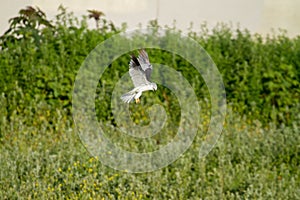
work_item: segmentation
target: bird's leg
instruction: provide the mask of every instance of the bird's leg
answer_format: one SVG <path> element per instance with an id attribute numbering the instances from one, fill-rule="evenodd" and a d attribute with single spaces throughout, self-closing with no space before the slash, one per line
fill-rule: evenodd
<path id="1" fill-rule="evenodd" d="M 140 103 L 140 99 L 138 97 L 136 100 L 135 98 L 136 104 Z"/>

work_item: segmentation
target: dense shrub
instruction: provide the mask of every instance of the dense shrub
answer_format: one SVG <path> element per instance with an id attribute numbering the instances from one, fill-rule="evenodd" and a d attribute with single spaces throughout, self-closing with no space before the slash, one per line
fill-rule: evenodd
<path id="1" fill-rule="evenodd" d="M 10 29 L 1 37 L 1 69 L 0 73 L 1 77 L 0 84 L 1 92 L 12 102 L 11 96 L 16 87 L 20 87 L 28 103 L 33 99 L 45 99 L 47 103 L 55 107 L 71 109 L 71 94 L 76 72 L 89 52 L 105 39 L 118 32 L 117 27 L 105 25 L 96 29 L 88 29 L 86 17 L 80 21 L 62 7 L 54 22 L 48 21 L 42 11 L 31 7 L 20 11 L 20 16 L 11 19 Z M 190 36 L 201 44 L 206 51 L 210 54 L 220 71 L 226 88 L 227 102 L 237 109 L 240 114 L 245 114 L 254 119 L 260 119 L 265 123 L 272 121 L 291 124 L 297 114 L 294 108 L 299 102 L 300 56 L 300 37 L 289 38 L 283 34 L 264 37 L 257 34 L 252 35 L 246 30 L 237 30 L 221 24 L 213 29 L 211 34 L 204 26 L 201 33 L 189 32 Z M 200 76 L 194 76 L 195 72 L 190 64 L 178 57 L 167 52 L 155 51 L 151 55 L 151 61 L 158 63 L 168 64 L 183 73 L 186 78 L 194 85 L 199 99 L 203 98 L 206 88 Z M 114 87 L 112 77 L 119 78 L 128 68 L 128 57 L 121 57 L 114 62 L 111 71 L 106 73 L 105 80 L 107 87 Z M 7 108 L 8 117 L 16 107 L 22 110 L 25 105 L 19 105 L 17 99 L 15 105 L 10 103 Z M 157 23 L 150 22 L 150 24 L 158 27 Z M 166 45 L 170 45 L 166 39 Z M 103 117 L 110 115 L 106 113 Z"/>

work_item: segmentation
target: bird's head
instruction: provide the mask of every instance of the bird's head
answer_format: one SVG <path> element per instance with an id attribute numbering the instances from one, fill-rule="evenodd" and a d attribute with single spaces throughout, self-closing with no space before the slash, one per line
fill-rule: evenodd
<path id="1" fill-rule="evenodd" d="M 157 84 L 156 83 L 152 83 L 152 90 L 155 91 L 157 90 Z"/>

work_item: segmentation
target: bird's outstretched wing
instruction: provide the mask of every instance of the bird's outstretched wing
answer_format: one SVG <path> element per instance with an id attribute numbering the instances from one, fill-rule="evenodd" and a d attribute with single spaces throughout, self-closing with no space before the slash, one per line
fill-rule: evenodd
<path id="1" fill-rule="evenodd" d="M 145 72 L 146 78 L 150 83 L 150 81 L 152 70 L 152 66 L 149 60 L 149 58 L 147 52 L 143 49 L 139 51 L 139 53 L 138 60 L 140 64 L 142 69 Z"/>
<path id="2" fill-rule="evenodd" d="M 141 50 L 140 49 L 138 59 L 137 57 L 133 55 L 131 56 L 131 60 L 129 64 L 129 73 L 133 82 L 134 86 L 137 87 L 144 85 L 146 85 L 150 83 L 150 78 L 152 70 L 152 65 L 151 65 L 149 60 L 148 55 L 145 50 Z"/>

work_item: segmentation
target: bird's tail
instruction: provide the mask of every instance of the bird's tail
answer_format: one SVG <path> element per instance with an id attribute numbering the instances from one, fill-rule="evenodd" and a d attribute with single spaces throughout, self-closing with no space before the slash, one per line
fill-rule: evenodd
<path id="1" fill-rule="evenodd" d="M 135 93 L 132 91 L 129 92 L 121 96 L 121 98 L 124 102 L 129 103 L 134 100 Z"/>

